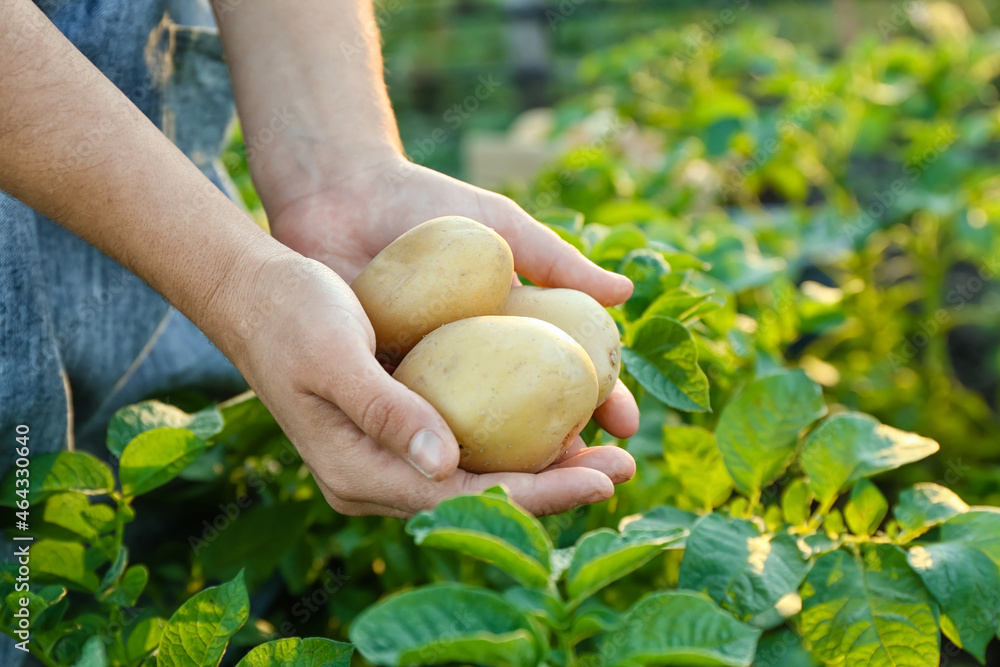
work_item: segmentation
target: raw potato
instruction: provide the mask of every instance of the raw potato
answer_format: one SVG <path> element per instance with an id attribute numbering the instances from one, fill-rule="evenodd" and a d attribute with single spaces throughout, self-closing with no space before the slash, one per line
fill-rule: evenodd
<path id="1" fill-rule="evenodd" d="M 530 317 L 540 319 L 553 324 L 570 335 L 585 349 L 594 365 L 599 383 L 598 406 L 609 397 L 617 382 L 620 369 L 621 343 L 617 327 L 607 310 L 589 295 L 573 289 L 551 289 L 529 286 L 513 287 L 501 312 L 502 315 Z"/>
<path id="2" fill-rule="evenodd" d="M 395 364 L 427 334 L 445 324 L 469 317 L 497 314 L 505 301 L 511 285 L 514 267 L 512 253 L 505 240 L 489 228 L 470 219 L 458 216 L 448 216 L 424 222 L 402 235 L 376 256 L 353 282 L 352 287 L 373 326 L 380 360 Z"/>
<path id="3" fill-rule="evenodd" d="M 563 331 L 548 323 L 533 318 L 488 316 L 472 318 L 448 324 L 426 336 L 402 361 L 393 376 L 430 402 L 446 420 L 461 446 L 460 468 L 472 472 L 539 472 L 561 455 L 587 423 L 596 403 L 598 385 L 595 371 L 584 349 Z"/>

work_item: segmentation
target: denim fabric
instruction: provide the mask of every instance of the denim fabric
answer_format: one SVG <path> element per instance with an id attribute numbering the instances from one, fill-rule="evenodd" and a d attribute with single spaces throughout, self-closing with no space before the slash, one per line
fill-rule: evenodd
<path id="1" fill-rule="evenodd" d="M 28 424 L 33 455 L 74 446 L 106 457 L 103 432 L 112 413 L 121 406 L 177 387 L 200 386 L 234 394 L 247 386 L 236 370 L 199 330 L 135 275 L 73 234 L 0 191 L 0 476 L 11 466 L 15 425 Z M 205 0 L 35 0 L 64 35 L 150 118 L 226 193 L 233 192 L 217 160 L 234 109 L 221 50 Z M 82 155 L 113 136 L 100 126 L 82 137 L 73 150 Z M 25 655 L 4 635 L 0 641 L 0 665 L 16 667 Z"/>

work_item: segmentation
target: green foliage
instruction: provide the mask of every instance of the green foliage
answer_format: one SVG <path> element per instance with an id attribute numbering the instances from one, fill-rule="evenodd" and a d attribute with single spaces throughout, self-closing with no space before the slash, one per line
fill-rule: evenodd
<path id="1" fill-rule="evenodd" d="M 677 409 L 688 411 L 708 411 L 708 380 L 697 362 L 697 349 L 690 332 L 678 321 L 666 317 L 654 316 L 637 322 L 631 329 L 628 344 L 622 348 L 622 359 L 626 367 L 639 384 L 664 403 Z"/>
<path id="2" fill-rule="evenodd" d="M 853 482 L 924 458 L 936 452 L 940 446 L 934 441 L 884 425 L 868 415 L 851 413 L 836 415 L 825 421 L 811 433 L 803 448 L 802 459 L 804 471 L 808 474 L 813 492 L 820 501 L 826 503 L 846 489 Z"/>
<path id="3" fill-rule="evenodd" d="M 794 596 L 807 572 L 809 565 L 798 547 L 795 537 L 787 533 L 767 534 L 752 522 L 712 513 L 703 517 L 696 523 L 688 540 L 681 566 L 679 584 L 681 588 L 702 591 L 741 620 L 761 625 L 756 619 L 769 614 L 779 605 L 784 605 L 777 619 L 779 625 L 788 614 L 788 596 Z M 792 600 L 792 611 L 797 611 Z"/>
<path id="4" fill-rule="evenodd" d="M 476 497 L 459 497 L 440 503 L 433 512 L 421 512 L 407 524 L 407 531 L 414 536 L 416 543 L 431 547 L 449 549 L 496 564 L 525 586 L 545 586 L 551 577 L 551 562 L 552 543 L 537 519 L 498 496 L 484 495 Z"/>
<path id="5" fill-rule="evenodd" d="M 254 649 L 238 663 L 237 667 L 349 667 L 353 649 L 351 645 L 322 638 L 289 638 L 266 643 Z"/>
<path id="6" fill-rule="evenodd" d="M 940 659 L 938 606 L 907 562 L 905 552 L 894 545 L 866 544 L 853 554 L 841 549 L 818 558 L 807 578 L 802 591 L 803 605 L 797 623 L 803 636 L 813 644 L 813 654 L 821 660 L 831 662 L 846 658 L 846 664 L 934 664 Z"/>
<path id="7" fill-rule="evenodd" d="M 651 594 L 639 600 L 624 616 L 619 626 L 602 639 L 600 653 L 612 664 L 701 665 L 714 666 L 749 667 L 761 632 L 739 622 L 703 597 L 685 591 L 667 591 Z"/>
<path id="8" fill-rule="evenodd" d="M 0 630 L 17 638 L 19 610 L 27 605 L 32 623 L 29 649 L 44 664 L 73 664 L 88 667 L 139 667 L 154 653 L 158 665 L 220 665 L 229 643 L 249 618 L 249 598 L 241 568 L 230 582 L 203 590 L 183 602 L 167 621 L 154 615 L 136 619 L 136 606 L 150 581 L 150 570 L 143 564 L 130 565 L 124 527 L 135 519 L 133 500 L 166 484 L 196 463 L 210 443 L 205 440 L 223 432 L 222 413 L 213 408 L 190 414 L 154 401 L 121 410 L 109 426 L 108 449 L 120 458 L 118 491 L 111 469 L 91 455 L 75 452 L 41 455 L 31 460 L 32 487 L 30 495 L 15 482 L 20 476 L 15 468 L 1 483 L 11 503 L 31 519 L 30 588 L 26 591 L 18 581 L 18 563 L 5 563 L 0 578 Z M 216 538 L 205 549 L 206 570 L 225 571 L 229 560 L 237 560 L 259 568 L 270 547 L 269 572 L 286 554 L 290 541 L 298 538 L 306 520 L 300 503 L 259 508 L 258 513 L 272 512 L 262 524 L 251 520 Z M 278 664 L 299 667 L 329 667 L 348 664 L 353 649 L 348 645 L 323 639 L 301 640 L 290 638 L 261 645 L 244 658 L 247 665 Z M 263 418 L 251 409 L 256 400 L 235 401 L 228 414 Z M 262 425 L 246 421 L 237 428 L 252 433 Z M 275 537 L 281 538 L 283 529 L 287 540 L 275 549 Z M 255 549 L 254 558 L 247 557 L 247 544 Z M 82 595 L 71 602 L 68 591 Z M 225 548 L 227 560 L 218 555 Z"/>
<path id="9" fill-rule="evenodd" d="M 126 446 L 143 432 L 161 428 L 169 428 L 186 429 L 202 440 L 208 440 L 223 428 L 223 417 L 217 409 L 210 407 L 193 414 L 189 414 L 174 406 L 157 401 L 146 401 L 120 409 L 113 417 L 108 427 L 107 440 L 108 449 L 116 456 L 120 458 Z"/>
<path id="10" fill-rule="evenodd" d="M 462 660 L 478 663 L 529 667 L 538 663 L 543 653 L 529 617 L 494 592 L 464 585 L 448 583 L 429 586 L 395 595 L 364 612 L 352 626 L 351 639 L 366 658 L 379 665 L 442 664 Z"/>
<path id="11" fill-rule="evenodd" d="M 82 452 L 64 451 L 34 456 L 31 461 L 31 472 L 33 479 L 29 492 L 23 490 L 17 483 L 17 478 L 13 474 L 6 476 L 0 486 L 0 504 L 10 507 L 20 507 L 18 499 L 35 504 L 56 493 L 67 491 L 73 491 L 88 495 L 102 495 L 110 492 L 114 486 L 114 479 L 109 468 L 93 456 Z"/>
<path id="12" fill-rule="evenodd" d="M 178 667 L 192 665 L 200 667 L 214 667 L 220 663 L 230 639 L 247 621 L 249 614 L 249 601 L 242 572 L 235 579 L 223 585 L 205 590 L 195 595 L 181 606 L 168 621 L 163 630 L 159 646 L 157 664 L 163 667 Z"/>
<path id="13" fill-rule="evenodd" d="M 550 648 L 572 653 L 578 640 L 596 630 L 617 626 L 619 614 L 607 608 L 600 614 L 581 604 L 605 587 L 632 572 L 687 534 L 686 528 L 674 527 L 656 532 L 637 530 L 623 534 L 605 528 L 588 532 L 562 553 L 549 554 L 550 544 L 537 522 L 505 497 L 489 492 L 480 496 L 466 496 L 448 500 L 410 520 L 407 529 L 426 545 L 447 549 L 490 562 L 526 586 L 509 589 L 507 599 L 484 589 L 454 584 L 434 584 L 390 597 L 364 612 L 352 626 L 351 639 L 363 656 L 379 665 L 438 664 L 460 659 L 491 665 L 535 665 Z M 439 526 L 444 526 L 441 539 L 431 540 Z M 538 578 L 534 572 L 546 566 L 547 576 Z M 467 527 L 459 533 L 456 523 Z M 544 560 L 537 557 L 544 547 Z M 696 651 L 699 646 L 692 644 L 687 647 Z"/>
<path id="14" fill-rule="evenodd" d="M 587 598 L 614 581 L 632 572 L 654 557 L 665 547 L 685 536 L 686 532 L 682 527 L 653 536 L 636 533 L 621 535 L 609 529 L 598 529 L 582 536 L 572 550 L 572 559 L 565 573 L 566 589 L 569 609 L 575 608 Z"/>
<path id="15" fill-rule="evenodd" d="M 719 419 L 716 436 L 723 460 L 738 490 L 753 497 L 779 477 L 793 460 L 798 433 L 824 414 L 826 410 L 820 387 L 803 373 L 799 371 L 761 378 L 750 384 L 728 404 Z"/>
<path id="16" fill-rule="evenodd" d="M 119 473 L 123 495 L 130 497 L 146 493 L 168 482 L 200 457 L 207 447 L 207 443 L 189 430 L 181 428 L 158 428 L 137 434 L 121 453 Z"/>

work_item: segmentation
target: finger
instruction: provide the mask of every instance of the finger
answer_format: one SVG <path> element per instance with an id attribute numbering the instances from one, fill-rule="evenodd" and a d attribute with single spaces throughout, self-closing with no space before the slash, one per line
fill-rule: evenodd
<path id="1" fill-rule="evenodd" d="M 327 501 L 336 512 L 348 516 L 384 516 L 394 518 L 409 518 L 412 513 L 388 506 L 372 502 L 356 502 L 346 501 L 339 497 L 331 488 L 324 484 L 318 475 L 313 473 L 313 477 Z"/>
<path id="2" fill-rule="evenodd" d="M 327 373 L 327 380 L 317 393 L 340 408 L 371 439 L 407 462 L 430 479 L 441 480 L 455 472 L 459 459 L 459 448 L 454 436 L 441 416 L 427 401 L 388 375 L 369 350 L 359 344 L 358 349 L 342 349 L 336 360 L 336 367 Z"/>
<path id="3" fill-rule="evenodd" d="M 330 504 L 339 512 L 355 515 L 371 514 L 404 517 L 432 508 L 445 499 L 460 495 L 475 494 L 500 484 L 507 489 L 513 500 L 530 512 L 539 515 L 563 512 L 578 506 L 602 501 L 614 495 L 614 484 L 609 476 L 595 467 L 606 467 L 619 477 L 627 472 L 627 467 L 602 460 L 607 454 L 592 458 L 593 465 L 578 465 L 548 469 L 537 474 L 523 473 L 474 474 L 461 470 L 441 481 L 431 481 L 368 437 L 358 433 L 357 439 L 347 443 L 310 448 L 310 468 Z M 345 459 L 345 444 L 350 459 Z M 598 446 L 595 450 L 612 449 Z M 327 422 L 336 426 L 336 419 Z"/>
<path id="4" fill-rule="evenodd" d="M 602 501 L 614 494 L 614 484 L 607 474 L 585 465 L 549 469 L 537 474 L 523 473 L 503 473 L 475 474 L 460 470 L 445 480 L 436 482 L 428 479 L 368 438 L 361 435 L 350 447 L 351 461 L 344 461 L 342 456 L 331 456 L 326 450 L 313 457 L 311 468 L 330 504 L 340 512 L 354 514 L 377 514 L 389 516 L 409 516 L 421 510 L 432 508 L 445 499 L 460 495 L 476 494 L 499 484 L 507 488 L 513 500 L 530 512 L 539 515 L 563 512 L 578 506 Z M 379 471 L 374 476 L 368 471 Z"/>
<path id="5" fill-rule="evenodd" d="M 602 472 L 588 467 L 550 468 L 537 474 L 521 473 L 496 473 L 480 475 L 471 475 L 464 481 L 465 493 L 476 493 L 500 484 L 507 489 L 511 499 L 529 512 L 538 516 L 561 513 L 582 505 L 597 503 L 608 499 L 614 494 L 614 485 L 609 477 Z M 450 487 L 453 478 L 459 478 L 459 474 L 437 486 Z"/>
<path id="6" fill-rule="evenodd" d="M 638 431 L 640 414 L 635 399 L 622 382 L 618 380 L 612 392 L 603 404 L 598 407 L 594 414 L 594 418 L 602 428 L 613 436 L 619 438 L 628 438 L 632 436 Z"/>
<path id="7" fill-rule="evenodd" d="M 574 455 L 552 465 L 546 470 L 587 467 L 602 472 L 615 484 L 626 482 L 634 476 L 636 469 L 636 463 L 632 456 L 622 448 L 612 445 L 610 446 L 597 446 L 585 448 Z"/>
<path id="8" fill-rule="evenodd" d="M 553 463 L 558 463 L 574 456 L 585 450 L 587 447 L 581 436 L 577 435 L 574 438 L 569 447 Z"/>
<path id="9" fill-rule="evenodd" d="M 584 257 L 577 249 L 561 239 L 558 235 L 517 208 L 504 236 L 512 248 L 517 271 L 535 284 L 548 287 L 561 287 L 577 289 L 590 295 L 605 306 L 617 305 L 627 300 L 632 293 L 633 285 L 628 278 L 603 269 Z"/>

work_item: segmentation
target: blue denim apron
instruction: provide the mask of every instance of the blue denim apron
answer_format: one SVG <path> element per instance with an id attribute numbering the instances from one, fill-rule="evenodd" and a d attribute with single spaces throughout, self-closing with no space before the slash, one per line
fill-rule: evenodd
<path id="1" fill-rule="evenodd" d="M 31 450 L 36 455 L 70 446 L 102 454 L 106 424 L 116 408 L 173 387 L 209 384 L 222 391 L 239 392 L 246 384 L 232 366 L 193 325 L 136 276 L 76 236 L 8 196 L 0 192 L 0 476 L 10 467 L 16 425 L 29 425 Z M 221 50 L 206 0 L 37 0 L 37 5 L 69 39 L 222 189 L 231 192 L 218 159 L 233 112 L 232 98 Z M 15 665 L 23 654 L 13 650 L 9 638 L 0 639 L 0 665 Z"/>

